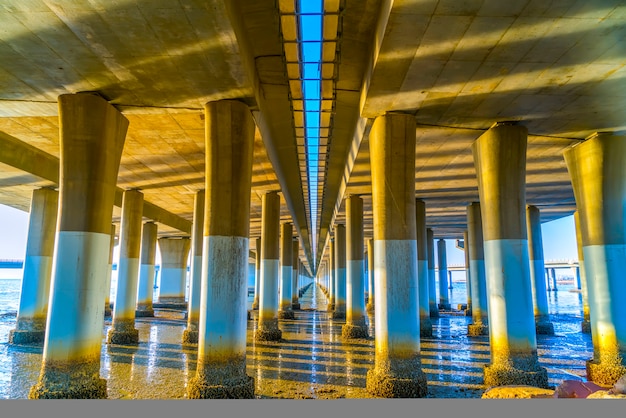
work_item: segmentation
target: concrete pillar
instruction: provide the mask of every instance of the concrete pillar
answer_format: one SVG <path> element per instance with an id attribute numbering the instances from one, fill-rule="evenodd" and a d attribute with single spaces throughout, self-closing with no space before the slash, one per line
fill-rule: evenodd
<path id="1" fill-rule="evenodd" d="M 579 263 L 578 271 L 580 275 L 582 300 L 583 320 L 581 323 L 581 331 L 584 333 L 591 333 L 590 311 L 589 302 L 589 294 L 588 289 L 589 287 L 584 260 L 584 254 L 582 242 L 582 235 L 579 212 L 575 211 L 573 216 L 574 216 L 577 243 L 578 265 Z M 592 339 L 594 338 L 594 334 L 592 332 Z M 596 337 L 597 333 L 595 333 Z"/>
<path id="2" fill-rule="evenodd" d="M 205 159 L 206 163 L 203 258 L 201 288 L 201 310 L 199 322 L 198 357 L 195 377 L 188 381 L 187 394 L 189 399 L 210 398 L 254 398 L 254 379 L 246 374 L 247 290 L 249 249 L 248 234 L 250 215 L 250 198 L 255 125 L 251 114 L 246 104 L 233 100 L 222 100 L 205 104 Z"/>
<path id="3" fill-rule="evenodd" d="M 335 241 L 334 237 L 330 239 L 329 250 L 330 256 L 330 260 L 331 268 L 330 266 L 329 289 L 328 293 L 329 295 L 329 302 L 327 306 L 327 311 L 332 312 L 335 308 L 336 279 L 336 269 L 335 246 Z"/>
<path id="4" fill-rule="evenodd" d="M 253 302 L 252 307 L 253 310 L 259 310 L 260 287 L 261 265 L 261 239 L 259 236 L 255 241 L 256 245 L 255 270 L 255 290 Z"/>
<path id="5" fill-rule="evenodd" d="M 111 230 L 110 243 L 108 265 L 106 270 L 105 291 L 105 305 L 104 316 L 109 318 L 112 314 L 110 296 L 111 291 L 112 271 L 113 260 L 114 252 L 114 248 L 116 244 L 116 228 L 115 224 L 111 224 Z"/>
<path id="6" fill-rule="evenodd" d="M 299 242 L 297 238 L 294 238 L 292 244 L 292 265 L 293 269 L 292 274 L 292 310 L 300 310 L 299 295 L 299 290 L 300 284 L 298 272 L 299 268 Z"/>
<path id="7" fill-rule="evenodd" d="M 262 221 L 261 244 L 261 272 L 260 297 L 258 327 L 254 337 L 258 341 L 279 341 L 282 337 L 282 332 L 278 327 L 278 304 L 279 254 L 279 229 L 280 207 L 280 198 L 276 191 L 271 191 L 262 196 Z"/>
<path id="8" fill-rule="evenodd" d="M 336 264 L 335 273 L 335 301 L 332 319 L 346 319 L 346 236 L 345 225 L 339 224 L 334 226 L 335 246 L 335 260 Z"/>
<path id="9" fill-rule="evenodd" d="M 539 209 L 535 206 L 529 205 L 526 210 L 527 227 L 529 247 L 530 273 L 534 312 L 536 332 L 538 334 L 554 335 L 554 328 L 549 319 L 549 314 L 547 294 L 544 277 L 544 261 L 540 213 Z"/>
<path id="10" fill-rule="evenodd" d="M 448 274 L 447 267 L 446 244 L 444 239 L 439 239 L 437 242 L 438 266 L 439 290 L 439 304 L 438 308 L 441 310 L 450 310 L 451 308 L 448 296 Z"/>
<path id="11" fill-rule="evenodd" d="M 163 237 L 158 239 L 158 243 L 161 259 L 159 293 L 158 299 L 159 303 L 172 304 L 185 304 L 187 264 L 191 242 L 188 237 L 176 238 Z"/>
<path id="12" fill-rule="evenodd" d="M 41 373 L 36 385 L 31 388 L 28 398 L 107 398 L 106 380 L 99 377 L 104 312 L 103 299 L 111 235 L 111 223 L 118 171 L 129 121 L 108 102 L 95 94 L 80 93 L 59 95 L 60 157 L 59 218 L 57 225 L 55 251 Z"/>
<path id="13" fill-rule="evenodd" d="M 452 280 L 452 271 L 449 270 L 447 273 L 448 273 L 448 289 L 453 289 Z"/>
<path id="14" fill-rule="evenodd" d="M 432 337 L 432 323 L 430 318 L 429 295 L 428 258 L 426 223 L 426 211 L 425 202 L 420 199 L 415 199 L 416 217 L 416 230 L 417 252 L 417 272 L 419 292 L 419 310 L 420 332 L 420 337 Z"/>
<path id="15" fill-rule="evenodd" d="M 373 395 L 387 398 L 396 397 L 403 398 L 424 397 L 427 393 L 427 379 L 421 367 L 419 327 L 419 302 L 417 268 L 417 247 L 415 217 L 415 165 L 416 127 L 414 116 L 402 114 L 388 114 L 375 118 L 370 134 L 370 155 L 374 236 L 374 262 L 376 278 L 375 347 L 375 365 L 367 372 L 366 389 Z"/>
<path id="16" fill-rule="evenodd" d="M 568 170 L 570 175 L 580 219 L 580 225 L 585 268 L 588 281 L 588 286 L 592 334 L 598 335 L 594 340 L 594 358 L 587 362 L 587 379 L 602 385 L 612 385 L 622 376 L 626 374 L 626 282 L 623 275 L 626 270 L 626 232 L 624 212 L 624 204 L 626 197 L 626 136 L 607 133 L 599 133 L 565 150 L 564 155 Z"/>
<path id="17" fill-rule="evenodd" d="M 489 335 L 488 320 L 488 308 L 487 287 L 485 273 L 485 265 L 483 245 L 483 230 L 480 205 L 477 201 L 467 206 L 467 217 L 468 233 L 466 245 L 466 250 L 469 256 L 469 264 L 472 294 L 472 324 L 468 324 L 468 336 Z"/>
<path id="18" fill-rule="evenodd" d="M 553 291 L 556 292 L 558 291 L 556 275 L 556 271 L 555 268 L 552 268 L 551 270 L 551 274 Z"/>
<path id="19" fill-rule="evenodd" d="M 374 242 L 373 238 L 367 239 L 368 274 L 368 281 L 369 291 L 368 302 L 366 306 L 366 312 L 371 314 L 375 312 L 375 279 L 374 248 Z"/>
<path id="20" fill-rule="evenodd" d="M 140 251 L 142 224 L 143 202 L 143 194 L 137 190 L 127 190 L 123 193 L 121 226 L 120 230 L 120 251 L 118 265 L 118 279 L 112 319 L 112 325 L 107 335 L 107 344 L 138 344 L 139 340 L 138 331 L 135 327 L 135 312 L 137 296 L 138 279 L 140 260 Z"/>
<path id="21" fill-rule="evenodd" d="M 437 291 L 435 270 L 434 241 L 433 232 L 431 228 L 427 228 L 427 241 L 428 273 L 429 301 L 430 318 L 439 318 L 439 311 L 437 301 Z"/>
<path id="22" fill-rule="evenodd" d="M 156 223 L 151 221 L 144 223 L 141 238 L 141 257 L 139 271 L 139 281 L 137 295 L 137 301 L 135 317 L 154 317 L 153 301 L 156 251 L 157 239 L 157 234 L 158 228 Z"/>
<path id="23" fill-rule="evenodd" d="M 472 295 L 471 286 L 471 274 L 469 266 L 468 236 L 468 232 L 466 229 L 463 233 L 464 251 L 464 258 L 466 278 L 466 292 L 467 300 L 465 312 L 465 316 L 471 316 Z"/>
<path id="24" fill-rule="evenodd" d="M 278 319 L 294 319 L 295 315 L 292 309 L 293 289 L 292 290 L 293 282 L 292 278 L 293 270 L 293 227 L 291 223 L 284 223 L 281 225 L 280 248 L 280 291 Z"/>
<path id="25" fill-rule="evenodd" d="M 346 222 L 347 226 L 346 243 L 346 323 L 342 328 L 342 337 L 348 339 L 369 338 L 368 329 L 365 319 L 364 262 L 363 258 L 364 252 L 363 219 L 363 201 L 358 195 L 352 195 L 346 199 Z"/>
<path id="26" fill-rule="evenodd" d="M 199 333 L 199 321 L 201 309 L 201 298 L 202 266 L 204 217 L 205 199 L 205 190 L 198 190 L 195 195 L 194 200 L 194 211 L 193 216 L 191 244 L 192 249 L 190 273 L 190 279 L 187 315 L 187 328 L 183 331 L 182 340 L 183 344 L 197 344 Z"/>
<path id="27" fill-rule="evenodd" d="M 520 384 L 542 387 L 548 387 L 547 370 L 538 364 L 536 336 L 531 290 L 525 207 L 525 179 L 527 130 L 523 125 L 497 124 L 476 140 L 472 147 L 478 180 L 483 225 L 484 253 L 488 284 L 491 364 L 484 368 L 484 383 L 488 386 Z"/>
<path id="28" fill-rule="evenodd" d="M 46 324 L 54 248 L 56 223 L 58 210 L 58 192 L 50 188 L 33 189 L 30 208 L 29 224 L 26 253 L 24 263 L 19 306 L 16 321 L 16 326 L 9 334 L 9 344 L 23 344 L 42 343 L 44 340 Z"/>

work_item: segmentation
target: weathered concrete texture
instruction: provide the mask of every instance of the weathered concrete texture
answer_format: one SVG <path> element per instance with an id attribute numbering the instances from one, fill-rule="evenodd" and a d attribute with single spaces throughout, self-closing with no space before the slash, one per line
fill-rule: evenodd
<path id="1" fill-rule="evenodd" d="M 468 324 L 468 336 L 478 336 L 489 335 L 489 329 L 488 325 L 482 324 Z"/>
<path id="2" fill-rule="evenodd" d="M 9 331 L 9 344 L 42 344 L 44 340 L 45 336 L 45 330 L 21 330 L 15 329 Z"/>
<path id="3" fill-rule="evenodd" d="M 139 334 L 138 330 L 134 328 L 134 319 L 125 319 L 121 320 L 115 321 L 112 327 L 109 331 L 107 335 L 107 344 L 120 344 L 118 345 L 139 344 Z"/>
<path id="4" fill-rule="evenodd" d="M 421 362 L 419 358 L 403 360 L 396 359 L 384 362 L 378 362 L 375 367 L 367 372 L 366 385 L 366 390 L 371 394 L 375 396 L 387 398 L 421 398 L 426 397 L 428 391 L 426 375 L 421 369 Z"/>
<path id="5" fill-rule="evenodd" d="M 138 307 L 138 308 L 135 312 L 135 317 L 154 317 L 154 311 L 152 308 Z"/>
<path id="6" fill-rule="evenodd" d="M 626 368 L 623 364 L 622 356 L 615 356 L 611 359 L 609 355 L 604 355 L 601 361 L 596 359 L 588 360 L 586 364 L 587 379 L 597 384 L 610 386 L 615 384 L 622 376 L 626 375 Z"/>
<path id="7" fill-rule="evenodd" d="M 189 399 L 254 399 L 255 382 L 253 377 L 246 375 L 245 370 L 245 359 L 229 363 L 216 365 L 215 363 L 203 367 L 198 364 L 198 370 L 195 377 L 190 380 L 187 389 L 187 394 Z"/>
<path id="8" fill-rule="evenodd" d="M 482 399 L 523 399 L 546 398 L 553 398 L 554 390 L 523 385 L 505 385 L 507 386 L 494 387 L 489 389 L 482 395 Z"/>
<path id="9" fill-rule="evenodd" d="M 543 388 L 549 388 L 547 370 L 539 365 L 536 356 L 530 356 L 527 360 L 516 358 L 515 363 L 508 361 L 501 361 L 484 367 L 484 384 L 488 386 L 523 385 Z"/>
<path id="10" fill-rule="evenodd" d="M 553 322 L 546 321 L 542 321 L 540 322 L 536 322 L 535 326 L 536 328 L 536 334 L 539 335 L 554 335 L 554 327 L 552 323 Z"/>
<path id="11" fill-rule="evenodd" d="M 259 342 L 268 341 L 280 341 L 282 338 L 282 331 L 278 328 L 278 324 L 277 320 L 266 320 L 258 328 L 255 333 L 255 340 Z"/>
<path id="12" fill-rule="evenodd" d="M 28 396 L 29 399 L 107 399 L 107 384 L 106 380 L 99 377 L 100 360 L 92 362 L 45 362 L 42 369 L 38 382 L 31 389 Z"/>
<path id="13" fill-rule="evenodd" d="M 365 339 L 369 338 L 368 326 L 365 324 L 365 320 L 363 319 L 362 323 L 358 323 L 346 324 L 342 326 L 342 339 Z"/>
<path id="14" fill-rule="evenodd" d="M 295 315 L 293 311 L 289 310 L 282 310 L 278 311 L 278 318 L 281 319 L 295 319 Z"/>
<path id="15" fill-rule="evenodd" d="M 198 330 L 194 330 L 186 329 L 183 332 L 182 339 L 182 343 L 185 344 L 198 344 L 198 340 L 199 334 Z"/>

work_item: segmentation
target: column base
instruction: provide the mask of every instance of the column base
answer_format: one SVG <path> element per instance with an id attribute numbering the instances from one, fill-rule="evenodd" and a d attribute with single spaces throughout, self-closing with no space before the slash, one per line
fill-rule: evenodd
<path id="1" fill-rule="evenodd" d="M 183 332 L 182 339 L 182 343 L 185 344 L 198 344 L 199 331 L 197 330 L 193 330 L 185 329 Z"/>
<path id="2" fill-rule="evenodd" d="M 107 335 L 106 344 L 116 344 L 120 345 L 139 344 L 139 331 L 134 328 L 134 319 L 130 320 L 124 320 L 114 321 L 112 326 Z"/>
<path id="3" fill-rule="evenodd" d="M 489 326 L 481 323 L 477 323 L 479 324 L 468 324 L 468 336 L 480 336 L 489 335 Z"/>
<path id="4" fill-rule="evenodd" d="M 291 310 L 282 310 L 278 311 L 278 318 L 281 319 L 295 319 L 295 315 L 293 311 Z"/>
<path id="5" fill-rule="evenodd" d="M 442 303 L 438 304 L 438 310 L 444 310 L 448 311 L 451 310 L 451 306 L 450 303 Z"/>
<path id="6" fill-rule="evenodd" d="M 433 318 L 439 318 L 439 311 L 436 306 L 431 306 L 430 309 L 430 317 Z"/>
<path id="7" fill-rule="evenodd" d="M 539 366 L 535 359 L 529 362 L 535 364 L 530 366 L 531 370 L 526 370 L 517 368 L 510 364 L 492 364 L 484 366 L 484 384 L 487 386 L 494 386 L 517 385 L 531 386 L 549 389 L 547 369 Z"/>
<path id="8" fill-rule="evenodd" d="M 394 363 L 401 363 L 406 362 L 408 367 L 402 367 L 400 373 L 395 373 L 388 368 L 375 367 L 367 372 L 366 383 L 366 390 L 372 395 L 385 398 L 423 398 L 427 396 L 427 379 L 425 374 L 421 369 L 421 364 L 414 366 L 415 360 L 395 360 Z"/>
<path id="9" fill-rule="evenodd" d="M 585 320 L 581 322 L 581 331 L 582 333 L 591 334 L 591 325 L 590 321 L 586 320 Z"/>
<path id="10" fill-rule="evenodd" d="M 342 339 L 365 339 L 369 338 L 368 327 L 364 325 L 346 324 L 342 326 Z"/>
<path id="11" fill-rule="evenodd" d="M 98 376 L 99 365 L 93 365 L 77 364 L 73 363 L 55 367 L 49 367 L 45 365 L 37 383 L 29 390 L 28 399 L 107 399 L 107 381 Z"/>
<path id="12" fill-rule="evenodd" d="M 613 386 L 622 376 L 626 375 L 626 368 L 617 357 L 614 362 L 606 360 L 602 361 L 595 359 L 588 360 L 586 363 L 587 380 L 591 381 L 597 384 L 607 386 Z"/>
<path id="13" fill-rule="evenodd" d="M 339 320 L 345 320 L 346 318 L 346 312 L 344 311 L 339 311 L 335 310 L 332 314 L 332 319 Z"/>
<path id="14" fill-rule="evenodd" d="M 262 325 L 256 330 L 255 335 L 255 341 L 261 342 L 272 341 L 280 341 L 282 338 L 282 332 L 277 326 L 277 324 L 273 324 L 269 325 Z"/>
<path id="15" fill-rule="evenodd" d="M 536 322 L 535 326 L 537 335 L 554 335 L 554 327 L 552 323 L 548 321 L 544 321 L 540 322 Z"/>
<path id="16" fill-rule="evenodd" d="M 431 338 L 433 335 L 432 326 L 432 322 L 430 321 L 430 317 L 426 317 L 428 318 L 421 318 L 420 321 L 420 337 Z"/>
<path id="17" fill-rule="evenodd" d="M 255 381 L 253 377 L 241 373 L 239 366 L 221 366 L 217 367 L 203 367 L 201 374 L 197 373 L 195 377 L 189 380 L 187 388 L 187 397 L 190 399 L 254 399 Z"/>
<path id="18" fill-rule="evenodd" d="M 9 344 L 14 344 L 18 345 L 23 344 L 41 344 L 44 342 L 45 334 L 45 330 L 36 331 L 34 330 L 21 330 L 15 329 L 9 331 Z"/>
<path id="19" fill-rule="evenodd" d="M 291 308 L 293 310 L 300 310 L 301 308 L 301 307 L 300 303 L 292 303 Z"/>
<path id="20" fill-rule="evenodd" d="M 152 309 L 142 309 L 140 310 L 136 310 L 135 313 L 135 317 L 154 317 L 154 310 Z"/>
<path id="21" fill-rule="evenodd" d="M 368 303 L 366 306 L 366 312 L 369 313 L 374 313 L 375 311 L 375 307 L 374 303 Z"/>

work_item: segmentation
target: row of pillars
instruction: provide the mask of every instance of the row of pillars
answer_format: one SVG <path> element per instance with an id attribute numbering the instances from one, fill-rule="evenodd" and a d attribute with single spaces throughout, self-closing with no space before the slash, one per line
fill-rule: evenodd
<path id="1" fill-rule="evenodd" d="M 490 386 L 517 384 L 548 387 L 547 371 L 538 363 L 536 334 L 554 334 L 549 318 L 539 209 L 525 204 L 525 178 L 527 131 L 523 126 L 505 123 L 495 125 L 474 143 L 472 149 L 478 178 L 480 202 L 468 205 L 467 257 L 472 323 L 468 330 L 469 335 L 490 334 L 491 363 L 484 368 L 484 383 Z M 376 348 L 375 366 L 367 375 L 367 388 L 371 393 L 386 397 L 423 396 L 426 392 L 424 376 L 420 369 L 420 335 L 428 335 L 430 315 L 426 315 L 426 306 L 434 317 L 437 311 L 433 295 L 427 296 L 429 288 L 434 289 L 434 274 L 427 274 L 423 265 L 424 255 L 420 249 L 426 247 L 428 261 L 434 261 L 432 231 L 427 230 L 424 246 L 423 202 L 414 198 L 415 119 L 406 115 L 388 114 L 375 119 L 370 135 L 370 153 L 374 234 L 373 244 L 368 244 L 369 269 L 376 276 L 369 295 L 375 298 Z M 583 329 L 591 328 L 595 356 L 587 362 L 587 378 L 598 383 L 609 385 L 626 373 L 624 356 L 626 349 L 626 289 L 619 276 L 626 266 L 626 231 L 623 224 L 623 200 L 626 196 L 624 169 L 619 161 L 626 156 L 626 138 L 608 134 L 599 134 L 565 151 L 564 156 L 571 177 L 578 209 L 575 214 L 583 300 Z M 336 225 L 330 253 L 331 276 L 329 295 L 335 310 L 341 309 L 342 287 L 342 260 L 336 246 L 344 247 L 341 237 L 341 225 Z M 446 271 L 442 267 L 439 271 L 440 297 L 439 308 L 448 308 Z M 445 241 L 439 240 L 439 266 L 445 266 Z M 349 230 L 353 227 L 347 210 L 346 216 Z M 434 269 L 434 263 L 427 263 L 427 269 Z M 551 271 L 554 289 L 556 276 Z M 348 277 L 348 286 L 356 279 Z"/>
<path id="2" fill-rule="evenodd" d="M 41 374 L 29 397 L 106 398 L 106 381 L 99 376 L 104 291 L 111 236 L 110 226 L 117 174 L 128 121 L 106 101 L 92 93 L 59 96 L 61 136 L 61 181 L 53 266 Z M 248 240 L 254 122 L 247 106 L 237 101 L 226 100 L 205 104 L 206 142 L 206 195 L 204 210 L 197 370 L 187 387 L 188 398 L 253 398 L 255 380 L 246 374 L 246 315 Z M 415 192 L 415 120 L 411 115 L 389 114 L 376 118 L 369 134 L 374 217 L 373 263 L 375 274 L 375 363 L 367 375 L 367 390 L 382 397 L 424 397 L 427 392 L 426 378 L 421 368 L 420 341 L 420 285 L 418 281 L 418 257 Z M 547 371 L 538 364 L 528 241 L 525 211 L 525 163 L 527 132 L 523 125 L 497 124 L 480 137 L 473 146 L 479 189 L 491 354 L 491 362 L 484 370 L 486 385 L 521 384 L 547 386 Z M 588 363 L 588 378 L 607 385 L 626 373 L 623 356 L 626 346 L 626 290 L 619 278 L 626 262 L 626 237 L 621 212 L 625 193 L 622 159 L 626 156 L 626 139 L 608 134 L 592 138 L 564 152 L 572 178 L 579 216 L 587 286 L 595 358 Z M 359 312 L 350 312 L 349 294 L 365 294 L 362 286 L 343 290 L 339 279 L 335 291 L 335 312 L 346 312 L 346 324 L 360 326 Z M 267 306 L 275 305 L 276 290 L 260 285 L 259 328 L 276 330 L 273 314 L 261 317 Z M 278 253 L 261 245 L 261 281 L 278 269 Z M 346 269 L 337 253 L 354 246 L 355 257 L 362 256 L 362 235 L 351 245 L 336 246 L 334 270 L 339 278 Z M 471 236 L 468 230 L 470 269 L 472 264 Z M 129 250 L 127 264 L 137 263 Z M 269 239 L 270 231 L 263 233 L 260 240 Z M 122 317 L 119 328 L 125 329 Z"/>

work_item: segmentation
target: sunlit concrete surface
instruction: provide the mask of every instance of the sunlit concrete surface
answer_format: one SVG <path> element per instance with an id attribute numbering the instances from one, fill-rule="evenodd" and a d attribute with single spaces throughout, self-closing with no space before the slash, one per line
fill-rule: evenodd
<path id="1" fill-rule="evenodd" d="M 374 363 L 374 339 L 357 340 L 347 343 L 341 339 L 341 327 L 346 322 L 333 320 L 326 310 L 326 299 L 319 288 L 314 292 L 311 286 L 300 299 L 302 310 L 295 312 L 296 320 L 282 320 L 283 339 L 279 342 L 255 343 L 253 337 L 256 326 L 256 312 L 248 323 L 247 374 L 255 378 L 255 393 L 257 398 L 318 399 L 351 398 L 372 398 L 365 390 L 366 372 Z M 100 373 L 107 381 L 109 399 L 172 399 L 185 397 L 187 381 L 196 374 L 196 345 L 181 345 L 181 337 L 186 325 L 183 312 L 155 309 L 156 318 L 137 318 L 136 323 L 140 343 L 136 346 L 103 344 Z M 452 311 L 433 319 L 433 337 L 421 339 L 422 368 L 428 378 L 428 398 L 479 398 L 487 388 L 483 384 L 482 367 L 489 363 L 489 336 L 467 338 L 467 324 L 472 320 L 461 312 Z M 549 295 L 549 307 L 555 330 L 555 336 L 538 336 L 539 363 L 548 370 L 549 383 L 554 386 L 566 379 L 582 379 L 585 374 L 585 360 L 591 358 L 593 351 L 590 336 L 580 332 L 581 306 L 581 293 L 563 290 Z M 0 398 L 26 398 L 30 387 L 37 382 L 42 356 L 42 347 L 33 345 L 8 346 L 8 330 L 14 326 L 14 316 L 6 315 L 0 322 Z M 451 295 L 452 304 L 466 297 L 457 284 Z M 107 319 L 102 339 L 112 324 Z M 374 335 L 373 324 L 369 321 L 370 335 Z"/>

